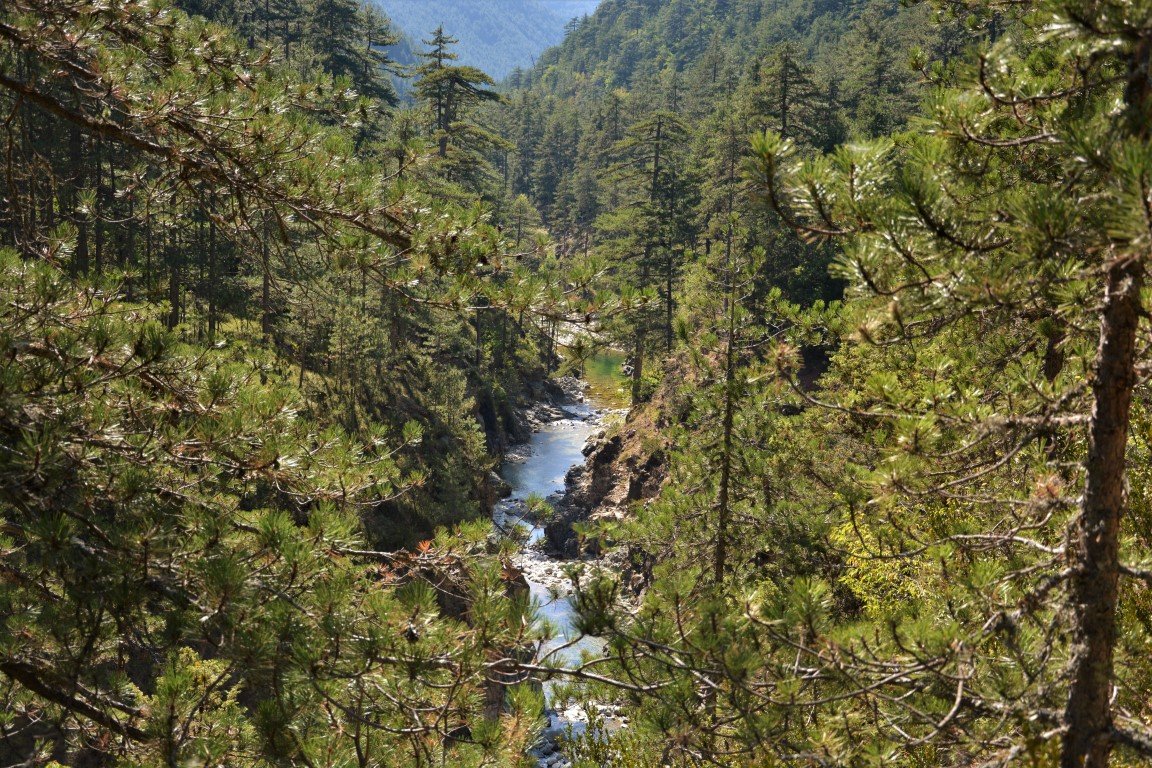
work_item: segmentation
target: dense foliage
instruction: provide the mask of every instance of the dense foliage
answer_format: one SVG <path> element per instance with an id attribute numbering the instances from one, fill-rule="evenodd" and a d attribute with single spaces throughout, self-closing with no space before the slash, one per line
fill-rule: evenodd
<path id="1" fill-rule="evenodd" d="M 521 167 L 511 175 L 535 196 L 547 221 L 610 257 L 624 289 L 647 288 L 660 308 L 635 311 L 616 332 L 633 354 L 634 416 L 619 430 L 666 467 L 662 489 L 585 536 L 619 551 L 633 577 L 587 576 L 580 584 L 584 627 L 608 638 L 610 658 L 588 661 L 615 681 L 597 692 L 629 703 L 632 725 L 611 739 L 578 739 L 572 750 L 580 765 L 1104 765 L 1141 763 L 1149 758 L 1147 586 L 1145 269 L 1148 250 L 1149 7 L 1141 2 L 942 3 L 899 12 L 880 3 L 609 2 L 526 77 L 511 98 Z M 613 610 L 614 595 L 639 578 L 643 588 L 636 610 Z M 847 289 L 842 303 L 825 304 L 836 293 L 816 276 L 827 264 Z"/>
<path id="2" fill-rule="evenodd" d="M 885 0 L 608 0 L 505 88 L 466 62 L 446 18 L 411 35 L 410 102 L 396 98 L 398 32 L 380 11 L 349 0 L 119 0 L 8 0 L 0 10 L 0 763 L 7 765 L 526 765 L 541 721 L 540 677 L 579 681 L 566 695 L 621 705 L 629 725 L 569 739 L 567 755 L 583 766 L 1142 765 L 1152 759 L 1148 334 L 1146 275 L 1152 215 L 1152 6 L 1145 0 L 943 0 L 900 7 Z M 619 473 L 616 511 L 575 532 L 611 568 L 573 566 L 578 630 L 603 638 L 603 649 L 572 668 L 535 659 L 543 635 L 507 542 L 490 531 L 491 469 L 510 441 L 527 437 L 514 408 L 566 353 L 577 361 L 602 343 L 627 350 L 633 410 L 592 453 Z"/>
<path id="3" fill-rule="evenodd" d="M 919 75 L 910 66 L 913 49 L 935 61 L 947 61 L 977 36 L 954 21 L 934 27 L 924 7 L 902 11 L 889 2 L 784 2 L 607 0 L 529 71 L 512 75 L 508 106 L 493 120 L 515 147 L 505 162 L 510 193 L 529 196 L 568 252 L 597 251 L 615 272 L 616 285 L 650 294 L 649 302 L 612 329 L 619 342 L 632 353 L 635 395 L 643 395 L 644 360 L 670 348 L 678 294 L 690 265 L 706 257 L 714 246 L 746 258 L 762 247 L 759 283 L 780 288 L 787 298 L 804 304 L 838 297 L 842 284 L 827 273 L 833 251 L 825 244 L 804 242 L 771 211 L 756 204 L 740 169 L 750 154 L 749 134 L 770 127 L 813 151 L 826 151 L 845 141 L 881 135 L 903 126 L 917 108 Z"/>

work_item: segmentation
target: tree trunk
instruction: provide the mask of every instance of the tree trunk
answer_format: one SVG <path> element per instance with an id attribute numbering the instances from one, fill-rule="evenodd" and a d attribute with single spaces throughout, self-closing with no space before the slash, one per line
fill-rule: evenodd
<path id="1" fill-rule="evenodd" d="M 665 320 L 664 324 L 665 346 L 668 352 L 672 351 L 674 338 L 673 329 L 673 323 L 675 307 L 673 294 L 675 274 L 675 251 L 670 247 L 667 251 L 665 283 L 666 298 L 665 305 Z"/>
<path id="2" fill-rule="evenodd" d="M 634 343 L 634 348 L 632 360 L 631 385 L 631 406 L 639 405 L 641 398 L 641 384 L 643 372 L 644 346 L 644 330 L 642 322 L 635 328 Z"/>
<path id="3" fill-rule="evenodd" d="M 69 133 L 69 149 L 70 161 L 73 171 L 71 182 L 71 192 L 67 214 L 72 218 L 77 228 L 77 239 L 74 263 L 74 270 L 80 274 L 87 274 L 90 266 L 90 258 L 87 215 L 79 212 L 79 198 L 87 179 L 83 137 L 78 128 L 73 127 Z"/>
<path id="4" fill-rule="evenodd" d="M 507 330 L 508 320 L 508 316 L 506 310 L 500 310 L 500 316 L 498 340 L 496 346 L 494 360 L 494 366 L 497 371 L 502 371 L 504 368 L 508 342 L 508 334 Z"/>
<path id="5" fill-rule="evenodd" d="M 1137 379 L 1135 369 L 1136 341 L 1142 309 L 1140 295 L 1145 270 L 1139 258 L 1117 260 L 1109 267 L 1093 387 L 1094 404 L 1089 431 L 1089 445 L 1083 502 L 1071 542 L 1074 571 L 1070 584 L 1069 604 L 1073 624 L 1070 669 L 1071 684 L 1065 711 L 1061 766 L 1065 768 L 1106 768 L 1112 745 L 1110 700 L 1112 685 L 1119 570 L 1119 526 L 1126 503 L 1125 460 L 1132 394 Z"/>
<path id="6" fill-rule="evenodd" d="M 208 285 L 207 296 L 208 306 L 207 317 L 208 337 L 210 344 L 215 342 L 218 323 L 218 306 L 217 302 L 218 280 L 218 264 L 216 223 L 209 214 L 208 253 Z M 214 196 L 212 201 L 214 205 Z"/>
<path id="7" fill-rule="evenodd" d="M 267 221 L 265 220 L 259 232 L 260 242 L 261 272 L 261 326 L 262 340 L 266 343 L 270 340 L 272 331 L 271 298 L 271 272 L 268 242 Z"/>
<path id="8" fill-rule="evenodd" d="M 717 533 L 714 560 L 714 578 L 717 586 L 723 583 L 726 570 L 730 519 L 731 515 L 730 500 L 735 404 L 736 358 L 735 353 L 736 337 L 736 317 L 735 274 L 729 273 L 733 288 L 729 293 L 728 320 L 728 337 L 726 347 L 725 370 L 724 407 L 720 483 L 717 502 Z"/>
<path id="9" fill-rule="evenodd" d="M 146 208 L 144 220 L 145 232 L 145 260 L 143 276 L 144 290 L 144 295 L 146 299 L 150 296 L 153 281 L 152 266 L 153 246 L 154 238 L 151 215 L 151 210 L 150 205 Z"/>
<path id="10" fill-rule="evenodd" d="M 1126 455 L 1132 395 L 1136 384 L 1136 343 L 1142 313 L 1141 291 L 1146 273 L 1143 253 L 1118 255 L 1108 266 L 1099 343 L 1092 384 L 1093 397 L 1084 496 L 1070 545 L 1074 571 L 1070 583 L 1069 604 L 1072 620 L 1072 639 L 1069 672 L 1071 683 L 1064 715 L 1061 768 L 1106 768 L 1113 744 L 1111 700 L 1118 597 L 1120 524 L 1126 504 Z M 1148 70 L 1152 56 L 1152 37 L 1139 38 L 1130 56 L 1125 95 L 1128 136 L 1146 143 L 1150 132 L 1149 119 L 1152 106 L 1152 79 Z"/>
<path id="11" fill-rule="evenodd" d="M 179 325 L 181 313 L 181 280 L 179 258 L 179 246 L 172 246 L 169 252 L 170 266 L 169 289 L 169 314 L 167 320 L 167 326 L 169 330 L 173 330 Z"/>
<path id="12" fill-rule="evenodd" d="M 97 137 L 94 150 L 95 164 L 95 182 L 93 195 L 95 210 L 93 220 L 94 236 L 93 259 L 93 269 L 97 275 L 102 274 L 104 267 L 105 226 L 104 222 L 105 214 L 103 203 L 103 138 Z"/>
<path id="13" fill-rule="evenodd" d="M 636 319 L 636 325 L 634 333 L 634 348 L 632 360 L 631 385 L 631 406 L 639 405 L 641 398 L 641 386 L 643 370 L 645 339 L 645 331 L 646 319 L 641 316 Z M 644 264 L 641 269 L 641 285 L 646 285 L 648 280 L 647 264 L 649 256 L 646 248 Z"/>
<path id="14" fill-rule="evenodd" d="M 781 84 L 780 109 L 781 124 L 780 135 L 785 138 L 788 134 L 789 82 L 789 71 L 790 59 L 785 53 L 781 58 Z"/>
<path id="15" fill-rule="evenodd" d="M 1070 669 L 1071 684 L 1064 721 L 1062 768 L 1105 768 L 1112 748 L 1112 714 L 1109 702 L 1112 693 L 1113 651 L 1116 640 L 1116 586 L 1120 576 L 1120 521 L 1128 500 L 1124 479 L 1124 452 L 1128 443 L 1129 411 L 1136 382 L 1136 343 L 1140 314 L 1140 289 L 1144 281 L 1144 265 L 1137 259 L 1117 260 L 1108 270 L 1104 314 L 1100 322 L 1100 342 L 1092 385 L 1093 400 L 1083 504 L 1071 544 L 1075 567 L 1069 597 L 1073 626 Z"/>
<path id="16" fill-rule="evenodd" d="M 262 272 L 261 307 L 261 327 L 262 339 L 266 344 L 271 337 L 272 328 L 271 305 L 271 284 L 269 271 L 266 265 Z"/>

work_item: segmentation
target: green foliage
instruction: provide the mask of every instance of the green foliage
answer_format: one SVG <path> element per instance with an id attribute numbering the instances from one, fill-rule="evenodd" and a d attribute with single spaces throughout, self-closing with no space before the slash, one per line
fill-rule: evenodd
<path id="1" fill-rule="evenodd" d="M 479 104 L 500 101 L 500 95 L 486 87 L 495 84 L 489 75 L 474 67 L 450 64 L 459 57 L 451 48 L 459 41 L 445 33 L 441 26 L 436 28 L 431 39 L 423 41 L 428 50 L 417 55 L 426 61 L 416 69 L 415 95 L 422 103 L 427 114 L 431 135 L 438 147 L 439 169 L 446 179 L 460 184 L 477 193 L 481 193 L 494 175 L 494 171 L 487 162 L 486 154 L 505 145 L 503 140 L 473 121 L 471 114 Z"/>
<path id="2" fill-rule="evenodd" d="M 537 313 L 586 315 L 584 292 L 566 295 L 553 290 L 556 275 L 540 269 L 543 241 L 524 234 L 533 211 L 520 206 L 517 238 L 504 238 L 501 215 L 475 197 L 490 188 L 493 174 L 468 113 L 475 102 L 493 98 L 482 73 L 447 66 L 443 82 L 448 158 L 438 158 L 436 129 L 404 111 L 388 115 L 386 93 L 316 59 L 299 31 L 325 24 L 361 57 L 347 66 L 381 77 L 383 61 L 355 39 L 384 40 L 386 21 L 351 6 L 332 6 L 329 20 L 313 14 L 305 26 L 295 5 L 205 7 L 218 19 L 241 19 L 270 46 L 248 50 L 224 28 L 147 3 L 93 11 L 82 35 L 75 24 L 86 2 L 53 3 L 34 1 L 23 5 L 3 56 L 15 62 L 17 45 L 36 61 L 62 61 L 100 86 L 83 89 L 56 68 L 39 78 L 18 70 L 1 97 L 15 110 L 9 133 L 28 160 L 6 165 L 10 199 L 0 208 L 3 242 L 58 261 L 77 274 L 122 274 L 125 296 L 167 306 L 163 324 L 200 343 L 242 341 L 275 350 L 277 371 L 295 368 L 298 385 L 308 393 L 308 413 L 354 432 L 384 427 L 395 439 L 410 420 L 426 428 L 423 443 L 402 449 L 404 469 L 422 480 L 413 494 L 382 498 L 371 532 L 377 545 L 411 544 L 436 528 L 484 513 L 490 453 L 499 453 L 519 430 L 512 407 L 523 396 L 525 379 L 545 375 L 539 352 L 553 343 L 537 331 Z M 39 155 L 32 136 L 44 138 Z"/>
<path id="3" fill-rule="evenodd" d="M 673 347 L 675 317 L 685 301 L 684 275 L 718 249 L 746 260 L 757 247 L 765 250 L 754 291 L 761 299 L 776 287 L 790 300 L 805 305 L 836 298 L 844 284 L 827 273 L 834 250 L 826 243 L 799 238 L 775 213 L 758 204 L 740 168 L 751 156 L 748 135 L 772 127 L 815 151 L 828 151 L 850 138 L 878 135 L 905 124 L 921 95 L 916 73 L 898 54 L 917 43 L 925 55 L 945 64 L 967 37 L 953 25 L 937 31 L 924 24 L 924 9 L 896 14 L 888 3 L 792 2 L 767 4 L 756 1 L 690 0 L 663 3 L 611 0 L 571 28 L 563 44 L 545 54 L 534 68 L 511 77 L 508 103 L 491 118 L 514 148 L 501 158 L 507 194 L 528 196 L 569 253 L 594 251 L 607 260 L 611 269 L 601 282 L 619 292 L 627 309 L 612 323 L 599 323 L 603 339 L 629 353 L 635 403 L 652 394 L 652 363 Z"/>
<path id="4" fill-rule="evenodd" d="M 455 64 L 454 39 L 438 27 L 418 70 L 416 108 L 392 110 L 389 22 L 351 1 L 184 4 L 231 29 L 152 1 L 13 0 L 0 11 L 0 104 L 6 143 L 0 216 L 0 500 L 0 756 L 5 764 L 515 765 L 540 728 L 538 674 L 571 679 L 557 694 L 623 705 L 630 727 L 568 740 L 576 765 L 753 765 L 1140 764 L 1149 750 L 1148 439 L 1146 332 L 1151 29 L 1142 3 L 1033 1 L 1003 10 L 973 0 L 896 10 L 876 1 L 609 0 L 501 98 L 484 71 Z M 602 342 L 628 346 L 634 410 L 617 430 L 630 514 L 573 526 L 582 544 L 615 557 L 620 570 L 571 567 L 576 631 L 604 639 L 573 668 L 527 663 L 550 630 L 534 620 L 522 580 L 486 521 L 493 459 L 521 430 L 512 408 L 568 345 L 574 366 Z"/>
<path id="5" fill-rule="evenodd" d="M 445 750 L 445 729 L 475 722 L 475 745 L 452 748 L 463 765 L 520 749 L 533 728 L 528 709 L 485 727 L 477 695 L 485 688 L 487 653 L 524 644 L 523 603 L 506 600 L 503 582 L 481 558 L 472 557 L 460 578 L 475 585 L 469 624 L 438 611 L 433 588 L 409 575 L 406 589 L 394 588 L 402 573 L 360 561 L 367 553 L 396 569 L 404 559 L 366 551 L 359 523 L 375 499 L 402 493 L 411 485 L 380 439 L 352 435 L 300 417 L 301 395 L 273 372 L 270 358 L 249 347 L 210 351 L 186 345 L 158 327 L 148 306 L 119 304 L 104 291 L 77 286 L 56 268 L 0 252 L 0 290 L 10 299 L 3 312 L 0 430 L 9 449 L 1 458 L 5 619 L 0 626 L 0 670 L 13 683 L 4 689 L 6 755 L 61 754 L 73 760 L 97 743 L 108 756 L 138 766 L 204 761 L 254 765 L 283 759 L 336 766 L 356 751 L 390 760 L 403 753 L 418 761 Z M 454 712 L 453 726 L 408 721 L 403 700 Z M 459 558 L 470 546 L 463 535 L 442 554 L 426 555 L 422 570 Z M 416 739 L 394 739 L 390 734 L 408 726 Z M 520 695 L 509 703 L 534 704 Z"/>
<path id="6" fill-rule="evenodd" d="M 1139 4 L 1034 3 L 1006 16 L 989 11 L 971 21 L 990 36 L 970 63 L 924 67 L 936 87 L 923 117 L 900 132 L 900 110 L 877 109 L 870 93 L 894 95 L 894 46 L 867 8 L 845 42 L 875 60 L 842 83 L 850 131 L 890 135 L 826 149 L 780 123 L 754 138 L 744 177 L 779 222 L 811 238 L 835 238 L 841 247 L 832 268 L 849 286 L 844 306 L 799 311 L 770 289 L 720 293 L 706 262 L 688 269 L 678 325 L 683 346 L 659 403 L 670 474 L 658 497 L 634 507 L 634 521 L 608 529 L 647 584 L 638 609 L 597 618 L 608 639 L 614 687 L 631 701 L 637 732 L 597 747 L 609 763 L 665 746 L 660 759 L 669 764 L 759 765 L 797 762 L 840 765 L 1049 764 L 1092 766 L 1143 764 L 1148 758 L 1146 627 L 1135 618 L 1146 602 L 1147 576 L 1137 567 L 1146 526 L 1142 468 L 1147 392 L 1143 381 L 1147 231 L 1142 189 L 1149 170 L 1148 10 Z M 799 352 L 835 340 L 826 372 L 814 383 Z M 731 276 L 744 255 L 728 241 L 721 261 Z M 753 351 L 733 366 L 733 340 L 744 337 Z M 768 327 L 739 323 L 737 307 Z M 736 194 L 732 178 L 714 199 Z M 744 225 L 731 215 L 718 232 Z"/>
<path id="7" fill-rule="evenodd" d="M 586 292 L 566 297 L 538 265 L 538 245 L 506 240 L 488 205 L 444 201 L 438 193 L 454 184 L 429 162 L 437 150 L 431 135 L 404 113 L 390 115 L 381 45 L 390 39 L 385 20 L 354 4 L 191 7 L 240 26 L 240 33 L 157 2 L 20 1 L 0 9 L 0 98 L 8 147 L 0 205 L 0 509 L 0 676 L 4 676 L 0 754 L 6 763 L 173 765 L 517 764 L 539 728 L 539 698 L 523 690 L 521 665 L 540 638 L 511 572 L 488 553 L 488 470 L 516 427 L 512 406 L 528 379 L 546 374 L 535 317 L 578 311 Z M 480 519 L 406 553 L 378 549 L 430 539 L 441 526 Z"/>

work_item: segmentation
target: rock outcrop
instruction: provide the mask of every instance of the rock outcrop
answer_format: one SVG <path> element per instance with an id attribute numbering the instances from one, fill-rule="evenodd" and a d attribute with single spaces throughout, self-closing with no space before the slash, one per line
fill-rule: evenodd
<path id="1" fill-rule="evenodd" d="M 638 446 L 637 430 L 626 425 L 611 436 L 602 433 L 591 441 L 585 451 L 587 462 L 570 470 L 565 480 L 567 490 L 556 506 L 556 514 L 545 528 L 545 537 L 550 549 L 563 556 L 573 558 L 586 554 L 597 555 L 599 550 L 598 542 L 587 542 L 582 548 L 572 524 L 622 518 L 632 503 L 655 496 L 665 480 L 665 458 L 662 451 L 647 453 Z"/>

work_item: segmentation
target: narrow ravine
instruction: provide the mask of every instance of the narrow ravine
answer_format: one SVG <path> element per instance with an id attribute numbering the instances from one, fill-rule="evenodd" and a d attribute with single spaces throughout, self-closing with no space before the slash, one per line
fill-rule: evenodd
<path id="1" fill-rule="evenodd" d="M 514 562 L 525 574 L 533 599 L 539 606 L 539 619 L 548 621 L 556 631 L 554 638 L 542 648 L 541 655 L 553 660 L 572 663 L 577 662 L 584 651 L 595 651 L 600 642 L 595 638 L 586 637 L 568 646 L 576 634 L 573 624 L 575 614 L 569 599 L 573 588 L 565 573 L 566 560 L 552 558 L 541 549 L 544 530 L 533 521 L 524 519 L 527 498 L 534 495 L 553 501 L 558 500 L 565 490 L 565 477 L 571 468 L 584 462 L 583 450 L 590 439 L 602 429 L 606 418 L 623 404 L 619 392 L 619 361 L 613 357 L 593 361 L 582 397 L 558 406 L 563 417 L 542 425 L 529 441 L 512 452 L 501 467 L 500 474 L 511 488 L 510 496 L 496 505 L 493 515 L 497 526 L 506 529 L 519 523 L 529 529 L 527 542 Z M 538 753 L 541 766 L 558 766 L 567 764 L 556 751 L 556 740 L 570 729 L 577 734 L 585 728 L 587 722 L 578 708 L 558 709 L 553 699 L 551 685 L 545 685 L 545 695 L 549 725 Z"/>

